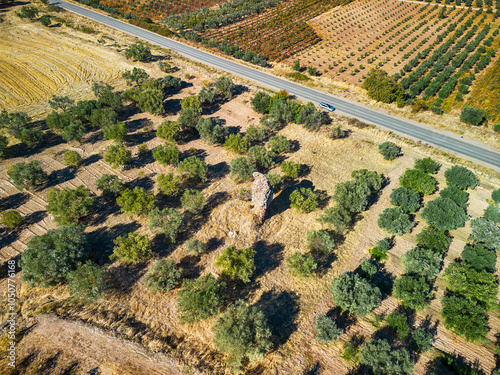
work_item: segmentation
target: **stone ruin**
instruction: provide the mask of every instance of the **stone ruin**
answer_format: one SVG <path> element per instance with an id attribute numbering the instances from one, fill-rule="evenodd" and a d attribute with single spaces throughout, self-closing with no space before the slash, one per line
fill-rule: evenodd
<path id="1" fill-rule="evenodd" d="M 273 198 L 273 192 L 268 180 L 266 176 L 258 172 L 253 172 L 254 181 L 252 187 L 252 202 L 254 206 L 254 212 L 259 218 L 262 223 L 266 215 L 267 209 Z"/>

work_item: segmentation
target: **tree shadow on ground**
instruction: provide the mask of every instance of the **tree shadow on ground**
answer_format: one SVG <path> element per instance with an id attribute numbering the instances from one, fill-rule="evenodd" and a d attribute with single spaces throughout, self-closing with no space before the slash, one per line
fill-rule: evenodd
<path id="1" fill-rule="evenodd" d="M 151 177 L 145 177 L 147 176 L 139 178 L 131 182 L 132 188 L 138 187 L 143 188 L 147 191 L 149 191 L 154 188 L 155 182 Z"/>
<path id="2" fill-rule="evenodd" d="M 167 115 L 174 115 L 179 113 L 182 108 L 181 106 L 180 99 L 175 99 L 171 98 L 164 101 L 163 106 L 166 112 L 164 113 Z"/>
<path id="3" fill-rule="evenodd" d="M 65 168 L 59 170 L 55 170 L 50 173 L 46 187 L 53 187 L 55 186 L 71 180 L 75 178 L 76 174 L 74 168 L 69 167 L 65 167 Z"/>
<path id="4" fill-rule="evenodd" d="M 128 233 L 136 231 L 141 226 L 137 223 L 134 222 L 126 224 L 119 224 L 109 228 L 105 227 L 97 229 L 91 232 L 89 232 L 87 236 L 90 248 L 90 252 L 89 257 L 97 263 L 102 265 L 110 262 L 109 257 L 112 254 L 114 246 L 113 240 L 120 236 L 127 236 Z"/>
<path id="5" fill-rule="evenodd" d="M 86 134 L 82 143 L 93 144 L 103 140 L 103 132 L 99 130 L 95 130 Z"/>
<path id="6" fill-rule="evenodd" d="M 290 208 L 290 196 L 293 191 L 300 188 L 310 188 L 314 191 L 314 186 L 312 182 L 308 180 L 303 180 L 299 182 L 295 182 L 288 186 L 283 189 L 280 194 L 276 198 L 272 200 L 268 210 L 269 214 L 268 213 L 268 218 L 278 215 Z"/>
<path id="7" fill-rule="evenodd" d="M 259 240 L 261 241 L 256 242 L 252 247 L 255 251 L 254 263 L 256 268 L 254 274 L 254 278 L 257 278 L 277 268 L 283 259 L 283 255 L 284 245 L 278 243 L 274 243 L 270 244 L 263 240 Z"/>
<path id="8" fill-rule="evenodd" d="M 341 311 L 343 310 L 339 307 L 335 307 L 326 313 L 326 316 L 330 318 L 335 321 L 337 327 L 341 328 L 345 331 L 350 327 L 356 324 L 357 320 L 355 316 L 346 311 Z"/>
<path id="9" fill-rule="evenodd" d="M 107 219 L 111 216 L 116 215 L 120 213 L 120 207 L 112 200 L 102 195 L 95 197 L 94 209 L 93 213 L 88 217 L 87 221 L 87 225 L 99 225 L 105 223 Z"/>
<path id="10" fill-rule="evenodd" d="M 146 262 L 142 262 L 134 265 L 126 265 L 121 263 L 116 266 L 108 268 L 107 274 L 109 282 L 109 287 L 114 290 L 124 295 L 130 294 L 133 285 L 141 279 L 145 274 L 148 270 L 147 264 Z"/>
<path id="11" fill-rule="evenodd" d="M 289 140 L 290 148 L 290 153 L 294 153 L 300 150 L 301 146 L 300 147 L 300 142 L 296 140 Z"/>
<path id="12" fill-rule="evenodd" d="M 30 194 L 23 192 L 20 192 L 0 198 L 0 211 L 12 210 L 15 209 L 28 202 L 30 198 Z"/>
<path id="13" fill-rule="evenodd" d="M 8 277 L 9 275 L 7 271 L 9 270 L 9 265 L 8 261 L 13 260 L 15 263 L 15 271 L 18 272 L 22 270 L 19 266 L 19 261 L 21 258 L 21 252 L 13 257 L 10 258 L 3 262 L 0 266 L 0 270 L 2 271 L 0 275 L 0 280 L 1 280 Z M 0 233 L 0 239 L 1 237 L 1 231 Z"/>
<path id="14" fill-rule="evenodd" d="M 226 162 L 220 162 L 216 164 L 208 166 L 208 175 L 209 177 L 212 181 L 221 178 L 225 177 L 230 171 L 230 167 L 228 163 Z"/>
<path id="15" fill-rule="evenodd" d="M 389 297 L 392 293 L 393 286 L 395 281 L 396 277 L 385 268 L 385 264 L 377 262 L 378 271 L 373 276 L 371 279 L 371 284 L 378 286 L 382 293 L 382 299 Z"/>
<path id="16" fill-rule="evenodd" d="M 275 349 L 280 346 L 286 343 L 291 334 L 296 331 L 297 327 L 296 319 L 299 312 L 299 297 L 294 291 L 283 291 L 271 290 L 262 294 L 260 298 L 255 305 L 261 309 L 266 317 L 272 330 Z"/>
<path id="17" fill-rule="evenodd" d="M 47 211 L 43 210 L 44 211 L 40 210 L 41 211 L 35 211 L 27 215 L 23 218 L 23 226 L 28 226 L 33 225 L 39 222 L 44 219 L 47 215 Z"/>
<path id="18" fill-rule="evenodd" d="M 82 162 L 81 166 L 83 166 L 85 167 L 97 162 L 98 161 L 104 158 L 101 155 L 97 154 L 93 154 L 91 155 L 90 155 L 86 158 L 82 160 Z"/>
<path id="19" fill-rule="evenodd" d="M 474 374 L 483 375 L 487 374 L 482 369 L 478 360 L 475 362 L 471 362 L 461 355 L 455 352 L 451 354 L 441 352 L 442 354 L 431 361 L 427 363 L 425 370 L 425 374 L 441 374 L 445 375 L 460 374 L 473 374 L 471 369 L 475 371 Z"/>
<path id="20" fill-rule="evenodd" d="M 191 236 L 196 232 L 209 220 L 211 212 L 218 206 L 222 204 L 230 198 L 230 195 L 226 192 L 218 192 L 213 194 L 207 199 L 202 211 L 198 214 L 188 219 L 187 227 L 182 240 L 193 237 Z"/>
<path id="21" fill-rule="evenodd" d="M 320 362 L 319 361 L 314 364 L 309 366 L 308 367 L 303 374 L 304 375 L 318 375 L 322 373 L 322 367 Z"/>
<path id="22" fill-rule="evenodd" d="M 132 164 L 134 168 L 142 168 L 146 166 L 155 162 L 155 160 L 153 156 L 152 151 L 148 151 L 147 153 L 143 153 L 143 154 L 139 153 L 134 157 L 133 157 L 131 161 L 131 166 Z"/>
<path id="23" fill-rule="evenodd" d="M 156 137 L 156 131 L 153 129 L 146 129 L 142 131 L 138 131 L 132 134 L 129 133 L 126 138 L 126 143 L 128 147 L 131 147 L 145 143 Z"/>
<path id="24" fill-rule="evenodd" d="M 190 149 L 183 151 L 180 155 L 179 160 L 181 161 L 186 159 L 189 157 L 194 156 L 202 160 L 206 160 L 205 159 L 208 155 L 207 151 L 203 149 Z"/>

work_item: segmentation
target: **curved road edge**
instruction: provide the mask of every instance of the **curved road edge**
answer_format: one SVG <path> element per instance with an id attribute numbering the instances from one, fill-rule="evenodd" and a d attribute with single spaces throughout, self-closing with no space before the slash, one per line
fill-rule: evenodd
<path id="1" fill-rule="evenodd" d="M 228 72 L 257 83 L 262 86 L 278 90 L 283 89 L 296 96 L 314 103 L 326 102 L 332 104 L 341 113 L 351 117 L 355 117 L 368 123 L 373 124 L 407 138 L 433 146 L 441 150 L 452 153 L 494 169 L 500 172 L 500 150 L 474 140 L 465 139 L 450 132 L 437 130 L 427 125 L 372 109 L 362 104 L 341 98 L 335 96 L 319 90 L 309 88 L 301 85 L 223 58 L 159 35 L 116 19 L 62 0 L 48 0 L 53 4 L 72 12 L 165 48 L 173 50 L 188 58 Z"/>

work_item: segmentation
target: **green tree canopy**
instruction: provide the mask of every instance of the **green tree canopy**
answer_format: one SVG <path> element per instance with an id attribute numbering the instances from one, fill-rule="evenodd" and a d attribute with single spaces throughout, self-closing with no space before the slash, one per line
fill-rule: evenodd
<path id="1" fill-rule="evenodd" d="M 191 156 L 181 161 L 178 165 L 178 169 L 181 174 L 183 179 L 187 180 L 188 182 L 193 183 L 206 182 L 208 178 L 207 179 L 208 168 L 207 164 L 202 160 L 195 156 Z"/>
<path id="2" fill-rule="evenodd" d="M 333 294 L 333 298 L 340 307 L 360 317 L 364 317 L 365 316 L 381 304 L 381 293 L 378 287 L 371 285 L 367 280 L 360 277 L 360 275 L 344 272 L 341 275 L 333 280 L 331 290 Z"/>
<path id="3" fill-rule="evenodd" d="M 88 255 L 88 250 L 86 236 L 84 232 L 84 225 L 76 225 L 69 226 L 62 226 L 57 229 L 48 230 L 45 234 L 32 236 L 28 242 L 27 247 L 21 255 L 20 266 L 22 269 L 22 279 L 31 286 L 49 287 L 65 281 L 71 271 L 75 270 L 77 266 L 87 259 Z"/>
<path id="4" fill-rule="evenodd" d="M 426 203 L 422 211 L 422 216 L 428 224 L 433 226 L 442 231 L 449 230 L 453 230 L 460 227 L 463 227 L 468 218 L 464 210 L 460 207 L 452 200 L 448 198 L 439 197 Z"/>
<path id="5" fill-rule="evenodd" d="M 493 273 L 495 272 L 496 264 L 497 259 L 495 251 L 486 247 L 480 243 L 474 244 L 469 244 L 465 246 L 463 251 L 461 255 L 462 259 L 469 265 L 478 271 L 486 270 L 487 271 Z"/>
<path id="6" fill-rule="evenodd" d="M 116 168 L 124 165 L 130 162 L 132 158 L 130 150 L 126 149 L 124 145 L 120 143 L 110 146 L 106 154 L 104 159 L 107 163 L 111 164 L 112 168 Z"/>
<path id="7" fill-rule="evenodd" d="M 147 194 L 146 190 L 144 188 L 136 187 L 132 190 L 127 187 L 116 200 L 117 204 L 121 207 L 122 212 L 132 215 L 139 215 L 144 216 L 148 214 L 155 206 L 155 199 L 154 195 Z"/>
<path id="8" fill-rule="evenodd" d="M 386 230 L 390 233 L 394 234 L 401 235 L 405 233 L 409 233 L 414 226 L 416 226 L 414 222 L 410 221 L 410 218 L 401 208 L 397 207 L 395 208 L 386 208 L 379 216 L 377 223 L 379 227 Z"/>
<path id="9" fill-rule="evenodd" d="M 372 339 L 363 346 L 360 353 L 360 363 L 368 366 L 372 368 L 374 374 L 381 375 L 411 375 L 413 371 L 414 365 L 409 352 L 404 348 L 397 349 L 391 348 L 389 342 L 383 339 Z"/>
<path id="10" fill-rule="evenodd" d="M 168 241 L 175 244 L 178 234 L 184 229 L 184 223 L 182 214 L 174 208 L 165 208 L 161 210 L 159 208 L 155 208 L 149 212 L 149 224 L 151 230 L 159 229 L 165 236 Z"/>
<path id="11" fill-rule="evenodd" d="M 473 189 L 479 185 L 479 180 L 475 174 L 471 171 L 465 167 L 457 165 L 455 165 L 445 171 L 445 177 L 448 185 L 454 185 L 459 188 L 463 190 L 469 188 Z"/>
<path id="12" fill-rule="evenodd" d="M 144 277 L 142 281 L 152 294 L 169 292 L 180 284 L 182 277 L 182 269 L 178 268 L 174 261 L 169 259 L 160 259 L 154 263 Z"/>
<path id="13" fill-rule="evenodd" d="M 467 341 L 474 342 L 481 342 L 485 339 L 488 332 L 486 310 L 485 305 L 475 300 L 471 300 L 459 295 L 450 295 L 442 298 L 441 302 L 442 308 L 441 315 L 444 320 L 444 325 L 447 329 L 451 330 L 457 334 L 465 337 Z"/>
<path id="14" fill-rule="evenodd" d="M 424 276 L 413 275 L 403 275 L 394 281 L 394 296 L 398 299 L 402 301 L 403 306 L 415 310 L 420 310 L 428 306 L 433 296 L 431 292 L 431 286 Z"/>
<path id="15" fill-rule="evenodd" d="M 177 303 L 177 309 L 181 323 L 190 323 L 207 319 L 219 313 L 224 300 L 224 295 L 226 288 L 226 284 L 215 279 L 210 273 L 195 280 L 184 279 L 182 287 L 178 294 Z"/>
<path id="16" fill-rule="evenodd" d="M 110 257 L 111 260 L 119 260 L 126 264 L 135 264 L 150 259 L 152 255 L 151 242 L 147 235 L 131 232 L 127 237 L 121 236 L 116 238 L 113 242 L 115 245 L 113 253 Z"/>
<path id="17" fill-rule="evenodd" d="M 39 161 L 33 160 L 27 163 L 22 162 L 18 163 L 11 167 L 7 168 L 7 174 L 14 185 L 20 190 L 26 189 L 30 190 L 40 186 L 48 180 L 48 176 L 43 170 Z"/>
<path id="18" fill-rule="evenodd" d="M 494 222 L 485 218 L 479 218 L 471 221 L 472 232 L 469 239 L 474 241 L 483 243 L 487 247 L 496 251 L 500 251 L 500 229 L 498 225 Z"/>
<path id="19" fill-rule="evenodd" d="M 395 189 L 391 193 L 390 197 L 392 205 L 398 206 L 406 213 L 411 213 L 415 212 L 420 208 L 421 204 L 421 197 L 419 193 L 413 190 L 403 186 Z"/>
<path id="20" fill-rule="evenodd" d="M 429 195 L 433 193 L 436 189 L 437 181 L 431 176 L 419 169 L 407 169 L 399 179 L 400 185 L 416 191 L 424 195 Z"/>
<path id="21" fill-rule="evenodd" d="M 61 190 L 54 188 L 50 188 L 47 194 L 47 202 L 46 209 L 54 218 L 55 222 L 59 225 L 69 225 L 78 221 L 83 217 L 90 213 L 95 200 L 91 191 L 83 185 L 79 185 L 76 189 L 65 188 Z"/>
<path id="22" fill-rule="evenodd" d="M 254 260 L 255 250 L 251 249 L 237 249 L 233 244 L 224 250 L 216 259 L 215 266 L 219 268 L 222 274 L 232 280 L 239 280 L 245 283 L 249 282 L 252 275 L 255 270 Z"/>
<path id="23" fill-rule="evenodd" d="M 428 173 L 435 174 L 439 168 L 440 164 L 429 157 L 426 158 L 418 159 L 415 162 L 414 169 L 418 169 L 424 172 L 424 173 Z"/>
<path id="24" fill-rule="evenodd" d="M 265 355 L 272 346 L 271 337 L 271 331 L 268 325 L 267 319 L 261 310 L 255 306 L 246 306 L 242 300 L 238 300 L 235 304 L 231 305 L 223 315 L 218 319 L 213 328 L 215 344 L 219 350 L 224 353 L 229 353 L 228 364 L 233 371 L 239 371 L 243 364 L 244 359 L 248 359 L 251 363 L 262 360 Z"/>
<path id="25" fill-rule="evenodd" d="M 441 267 L 442 255 L 431 250 L 424 248 L 415 247 L 403 255 L 403 263 L 407 274 L 408 273 L 412 273 L 427 278 L 427 280 L 431 280 L 437 277 Z"/>
<path id="26" fill-rule="evenodd" d="M 443 231 L 438 230 L 435 226 L 426 226 L 416 237 L 418 247 L 422 247 L 444 255 L 447 251 L 451 242 L 451 238 Z"/>
<path id="27" fill-rule="evenodd" d="M 367 77 L 361 86 L 368 91 L 368 96 L 374 100 L 386 103 L 391 103 L 399 99 L 402 100 L 404 97 L 404 90 L 400 83 L 396 83 L 393 77 L 389 76 L 388 73 L 380 69 L 371 69 Z"/>
<path id="28" fill-rule="evenodd" d="M 72 297 L 78 301 L 85 303 L 91 303 L 101 298 L 102 294 L 107 288 L 105 273 L 103 269 L 91 261 L 88 261 L 83 264 L 78 264 L 77 268 L 69 274 L 67 278 L 69 291 Z"/>

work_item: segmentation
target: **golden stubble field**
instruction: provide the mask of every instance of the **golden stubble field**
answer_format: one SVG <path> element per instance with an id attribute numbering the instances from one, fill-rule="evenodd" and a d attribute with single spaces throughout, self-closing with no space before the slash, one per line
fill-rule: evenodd
<path id="1" fill-rule="evenodd" d="M 183 153 L 195 147 L 210 167 L 210 181 L 201 189 L 209 204 L 176 247 L 155 243 L 156 259 L 165 256 L 176 261 L 183 267 L 185 276 L 191 278 L 208 273 L 218 274 L 214 259 L 228 245 L 256 248 L 256 275 L 248 285 L 230 289 L 227 296 L 230 302 L 240 298 L 263 307 L 274 324 L 275 347 L 260 364 L 249 368 L 248 374 L 301 374 L 316 367 L 326 374 L 347 374 L 353 366 L 340 359 L 342 343 L 357 333 L 369 338 L 377 329 L 371 322 L 375 314 L 388 314 L 397 307 L 397 301 L 389 296 L 370 316 L 351 325 L 336 343 L 323 345 L 314 340 L 314 317 L 336 309 L 329 290 L 332 279 L 343 271 L 356 269 L 377 240 L 387 236 L 376 224 L 377 216 L 389 205 L 390 190 L 398 186 L 398 177 L 419 158 L 431 155 L 443 165 L 437 176 L 440 187 L 445 185 L 443 172 L 453 164 L 439 153 L 424 147 L 414 147 L 372 127 L 355 127 L 339 116 L 333 116 L 333 125 L 339 123 L 351 132 L 347 138 L 336 140 L 328 138 L 328 128 L 314 134 L 293 123 L 279 132 L 299 144 L 297 150 L 286 156 L 309 167 L 310 172 L 295 183 L 331 196 L 336 183 L 350 179 L 351 170 L 366 168 L 381 173 L 390 180 L 376 203 L 363 213 L 352 230 L 339 240 L 332 261 L 321 268 L 318 276 L 305 281 L 289 275 L 284 259 L 296 251 L 306 252 L 305 232 L 322 228 L 316 220 L 321 210 L 299 215 L 288 207 L 287 190 L 275 196 L 264 225 L 256 225 L 248 202 L 237 199 L 234 194 L 242 187 L 249 188 L 251 183 L 237 185 L 229 178 L 228 165 L 237 155 L 199 140 L 179 145 Z M 101 368 L 105 374 L 137 374 L 135 359 L 148 358 L 143 363 L 150 373 L 169 373 L 162 368 L 168 360 L 153 352 L 164 352 L 172 362 L 170 370 L 177 368 L 187 372 L 196 369 L 205 374 L 230 374 L 213 345 L 211 328 L 215 319 L 189 325 L 180 325 L 177 320 L 176 299 L 178 289 L 162 295 L 151 296 L 140 280 L 154 260 L 147 264 L 128 268 L 116 262 L 108 266 L 113 288 L 100 303 L 88 306 L 70 304 L 65 287 L 31 289 L 22 284 L 19 291 L 20 313 L 24 325 L 38 324 L 20 340 L 19 351 L 32 369 L 39 365 L 40 357 L 29 357 L 36 349 L 48 356 L 59 353 L 66 362 L 53 360 L 53 368 L 62 369 L 65 363 L 77 362 L 81 369 L 88 371 L 103 358 L 108 358 Z M 138 113 L 125 120 L 131 134 L 127 146 L 132 150 L 134 161 L 132 168 L 112 170 L 101 158 L 110 141 L 103 141 L 99 132 L 89 133 L 80 144 L 61 144 L 26 158 L 21 157 L 2 160 L 0 171 L 0 209 L 17 209 L 30 223 L 14 233 L 2 228 L 0 262 L 20 256 L 30 238 L 57 226 L 45 212 L 47 189 L 21 193 L 7 180 L 6 169 L 19 161 L 40 160 L 44 169 L 55 179 L 55 187 L 75 187 L 82 184 L 98 194 L 94 181 L 104 173 L 114 173 L 125 181 L 149 186 L 153 193 L 156 175 L 175 170 L 155 162 L 142 160 L 138 152 L 139 140 L 145 141 L 150 149 L 162 143 L 153 133 L 164 119 L 176 120 L 180 99 L 201 89 L 203 79 L 213 80 L 216 75 L 175 57 L 172 63 L 181 69 L 174 74 L 184 79 L 185 72 L 193 76 L 185 87 L 165 101 L 169 110 L 164 117 Z M 98 212 L 84 221 L 95 251 L 109 253 L 113 238 L 130 231 L 150 234 L 147 221 L 121 215 L 116 207 L 98 206 Z M 446 330 L 439 323 L 435 347 L 449 353 L 459 353 L 471 361 L 477 360 L 487 373 L 495 366 L 492 343 L 485 345 L 471 344 Z M 242 133 L 251 124 L 257 124 L 260 116 L 251 109 L 249 102 L 257 89 L 250 86 L 250 90 L 219 106 L 211 115 L 226 121 L 224 125 L 238 127 Z M 385 264 L 386 271 L 398 277 L 402 273 L 401 256 L 414 245 L 416 235 L 425 225 L 418 212 L 415 219 L 418 224 L 411 233 L 397 238 Z M 492 190 L 500 186 L 500 179 L 477 172 L 483 184 L 470 193 L 469 213 L 473 218 L 481 216 Z M 469 232 L 468 226 L 452 232 L 453 241 L 445 262 L 445 267 L 460 254 Z M 386 162 L 377 151 L 377 144 L 390 139 L 402 146 L 403 156 Z M 417 315 L 416 322 L 428 316 L 438 322 L 443 283 L 438 277 L 436 297 L 430 307 Z M 62 153 L 69 149 L 79 152 L 86 163 L 76 172 L 72 174 L 62 162 Z M 212 243 L 209 252 L 197 258 L 187 254 L 185 240 L 195 238 Z M 437 353 L 432 350 L 418 361 L 415 373 L 422 374 L 426 362 Z M 490 314 L 491 340 L 500 330 L 497 314 Z M 160 72 L 151 64 L 140 64 L 156 77 Z M 84 343 L 82 351 L 75 350 L 72 343 Z M 0 291 L 5 292 L 6 280 L 0 279 Z M 89 353 L 101 349 L 100 356 L 91 357 Z M 88 325 L 104 329 L 94 333 Z M 53 329 L 55 339 L 49 340 Z"/>
<path id="2" fill-rule="evenodd" d="M 101 48 L 96 41 L 99 37 L 98 33 L 94 35 L 77 32 L 66 26 L 53 22 L 57 27 L 48 28 L 35 21 L 29 22 L 20 19 L 11 11 L 5 15 L 5 20 L 0 25 L 0 110 L 22 110 L 34 115 L 46 114 L 48 108 L 47 101 L 54 95 L 62 96 L 67 95 L 76 100 L 90 96 L 93 82 L 102 81 L 113 85 L 120 79 L 122 71 L 130 68 L 130 64 L 116 51 Z M 68 13 L 54 14 L 69 19 L 76 18 Z"/>

